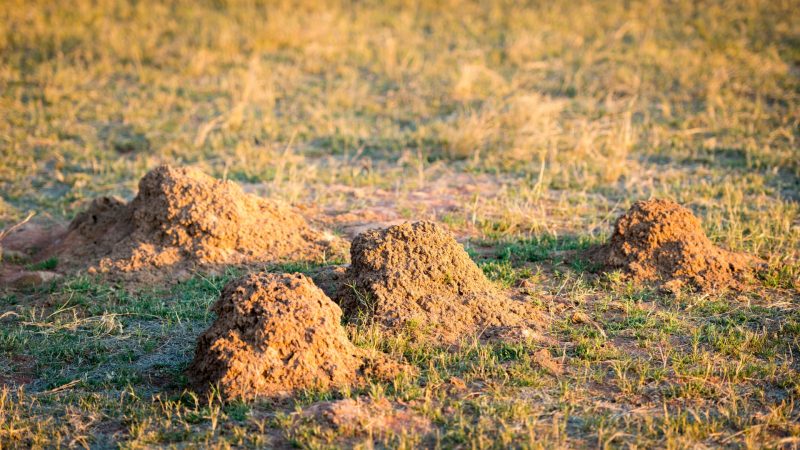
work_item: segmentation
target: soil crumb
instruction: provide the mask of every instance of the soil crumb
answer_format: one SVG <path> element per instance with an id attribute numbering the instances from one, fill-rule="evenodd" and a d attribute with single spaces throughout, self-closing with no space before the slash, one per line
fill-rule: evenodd
<path id="1" fill-rule="evenodd" d="M 423 221 L 414 223 L 406 223 L 379 230 L 371 230 L 358 235 L 351 246 L 351 263 L 336 297 L 350 320 L 374 322 L 389 330 L 410 332 L 413 337 L 429 339 L 443 343 L 454 343 L 464 337 L 496 334 L 492 331 L 513 327 L 517 329 L 535 327 L 537 315 L 528 304 L 508 297 L 490 282 L 448 230 L 432 222 Z"/>
<path id="2" fill-rule="evenodd" d="M 750 264 L 754 258 L 715 247 L 704 233 L 700 222 L 690 210 L 670 200 L 655 199 L 637 202 L 616 221 L 611 239 L 608 243 L 590 251 L 588 256 L 606 270 L 623 270 L 632 280 L 661 283 L 666 289 L 675 290 L 687 285 L 699 291 L 714 291 L 726 288 L 741 289 L 750 273 Z"/>
<path id="3" fill-rule="evenodd" d="M 212 309 L 218 318 L 198 339 L 195 357 L 187 372 L 196 388 L 202 390 L 216 384 L 224 398 L 252 399 L 258 397 L 286 397 L 299 389 L 314 388 L 327 389 L 357 384 L 363 375 L 391 379 L 406 368 L 382 355 L 354 347 L 341 324 L 342 311 L 309 278 L 301 274 L 276 274 L 263 272 L 249 275 L 229 283 Z"/>
<path id="4" fill-rule="evenodd" d="M 289 207 L 272 201 L 244 193 L 240 187 L 231 181 L 217 180 L 193 168 L 176 168 L 165 165 L 148 172 L 140 181 L 138 195 L 128 204 L 117 198 L 105 197 L 96 199 L 87 210 L 81 213 L 73 220 L 64 236 L 51 250 L 63 265 L 73 269 L 89 268 L 90 272 L 120 273 L 146 271 L 161 273 L 163 268 L 185 269 L 200 265 L 261 263 L 288 260 L 322 261 L 339 251 L 340 243 L 309 226 L 305 219 Z"/>
<path id="5" fill-rule="evenodd" d="M 299 413 L 301 418 L 309 418 L 326 427 L 335 430 L 337 434 L 341 434 L 349 436 L 366 435 L 378 436 L 382 437 L 407 434 L 414 435 L 425 435 L 433 431 L 434 426 L 430 420 L 407 406 L 391 402 L 385 398 L 377 399 L 363 398 L 349 399 L 317 403 Z"/>

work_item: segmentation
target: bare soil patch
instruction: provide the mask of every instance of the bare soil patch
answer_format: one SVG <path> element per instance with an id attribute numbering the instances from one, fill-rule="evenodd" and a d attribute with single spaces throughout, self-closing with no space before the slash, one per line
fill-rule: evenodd
<path id="1" fill-rule="evenodd" d="M 616 222 L 612 236 L 608 243 L 589 251 L 589 257 L 606 270 L 623 270 L 634 281 L 662 283 L 664 287 L 674 290 L 686 284 L 701 291 L 713 291 L 725 288 L 742 289 L 751 272 L 750 266 L 754 258 L 715 247 L 702 230 L 701 223 L 690 210 L 670 200 L 656 199 L 637 202 L 623 215 Z"/>
<path id="2" fill-rule="evenodd" d="M 218 319 L 199 337 L 194 360 L 187 372 L 194 385 L 201 390 L 217 384 L 225 398 L 283 397 L 305 388 L 337 388 L 358 383 L 362 377 L 392 378 L 406 369 L 381 354 L 375 354 L 356 347 L 349 341 L 341 322 L 342 311 L 309 278 L 301 274 L 282 274 L 259 273 L 249 275 L 228 284 L 212 308 Z"/>
<path id="3" fill-rule="evenodd" d="M 406 405 L 391 402 L 385 398 L 377 399 L 357 398 L 318 403 L 304 410 L 301 414 L 303 418 L 312 418 L 322 425 L 346 436 L 361 435 L 385 436 L 406 434 L 413 435 L 426 435 L 433 431 L 434 426 L 429 419 L 417 413 Z"/>
<path id="4" fill-rule="evenodd" d="M 423 221 L 398 225 L 384 229 L 367 231 L 357 236 L 351 247 L 351 263 L 338 290 L 337 299 L 350 319 L 373 321 L 390 330 L 421 331 L 420 335 L 445 343 L 453 343 L 462 337 L 493 333 L 504 329 L 536 327 L 536 315 L 526 302 L 512 300 L 489 281 L 450 232 L 435 223 Z"/>
<path id="5" fill-rule="evenodd" d="M 0 287 L 25 288 L 41 285 L 60 278 L 60 274 L 53 271 L 34 257 L 47 247 L 64 232 L 64 226 L 29 223 L 17 225 L 0 232 Z M 33 264 L 35 260 L 41 264 Z"/>
<path id="6" fill-rule="evenodd" d="M 116 273 L 148 272 L 158 276 L 166 268 L 177 270 L 219 264 L 244 264 L 294 260 L 321 261 L 342 250 L 340 241 L 310 227 L 304 218 L 286 205 L 244 193 L 240 187 L 231 181 L 214 179 L 195 169 L 161 166 L 146 174 L 140 181 L 138 195 L 128 204 L 117 198 L 104 197 L 96 199 L 89 208 L 74 219 L 66 232 L 47 252 L 59 258 L 59 266 L 71 269 L 87 269 L 91 272 Z"/>

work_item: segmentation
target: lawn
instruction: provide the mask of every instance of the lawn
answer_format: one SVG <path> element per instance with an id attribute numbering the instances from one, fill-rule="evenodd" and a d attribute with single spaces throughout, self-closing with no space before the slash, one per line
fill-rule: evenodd
<path id="1" fill-rule="evenodd" d="M 85 273 L 22 290 L 0 287 L 0 447 L 272 447 L 611 448 L 800 447 L 800 75 L 800 4 L 796 1 L 418 1 L 276 2 L 252 0 L 166 1 L 77 0 L 72 2 L 5 0 L 0 3 L 0 229 L 14 225 L 34 211 L 37 224 L 64 224 L 100 195 L 134 196 L 142 174 L 162 163 L 191 166 L 242 185 L 246 191 L 296 204 L 312 222 L 344 236 L 370 222 L 431 219 L 449 226 L 487 276 L 501 288 L 526 296 L 547 317 L 549 344 L 466 341 L 455 347 L 426 346 L 364 325 L 347 327 L 351 338 L 359 347 L 380 349 L 416 368 L 417 375 L 343 391 L 306 391 L 292 399 L 230 403 L 191 391 L 185 374 L 198 335 L 215 319 L 209 309 L 224 285 L 245 269 L 196 274 L 188 281 L 131 287 Z M 600 275 L 571 255 L 608 238 L 615 219 L 637 200 L 668 197 L 693 210 L 714 244 L 760 257 L 767 264 L 755 288 L 745 292 L 667 293 L 611 273 Z M 430 424 L 428 432 L 373 432 L 332 427 L 306 413 L 320 403 L 344 398 L 387 400 Z M 313 272 L 318 266 L 266 265 L 264 270 Z M 544 348 L 557 363 L 554 368 L 536 358 Z M 345 213 L 354 215 L 348 224 L 329 219 Z"/>

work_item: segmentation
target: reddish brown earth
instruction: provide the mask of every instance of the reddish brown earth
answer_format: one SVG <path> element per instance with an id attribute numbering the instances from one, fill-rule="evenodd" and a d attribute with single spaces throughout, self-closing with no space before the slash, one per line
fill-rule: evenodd
<path id="1" fill-rule="evenodd" d="M 623 270 L 632 280 L 662 283 L 666 287 L 673 290 L 687 284 L 700 291 L 713 291 L 725 288 L 741 289 L 751 272 L 750 265 L 753 258 L 724 250 L 713 245 L 703 231 L 700 222 L 691 211 L 670 200 L 656 199 L 637 202 L 623 215 L 616 222 L 612 236 L 608 243 L 589 252 L 589 257 L 606 270 Z"/>
<path id="2" fill-rule="evenodd" d="M 228 284 L 212 308 L 218 319 L 198 339 L 195 358 L 188 370 L 188 376 L 200 391 L 217 384 L 224 398 L 280 397 L 290 395 L 296 390 L 310 388 L 328 389 L 358 384 L 364 376 L 393 378 L 406 369 L 381 354 L 370 353 L 356 347 L 348 340 L 345 330 L 340 324 L 342 312 L 310 279 L 301 274 L 276 274 L 262 273 L 249 275 Z"/>
<path id="3" fill-rule="evenodd" d="M 44 284 L 60 278 L 60 274 L 47 270 L 42 270 L 28 267 L 36 261 L 36 255 L 39 254 L 64 232 L 64 227 L 53 225 L 47 226 L 40 224 L 24 223 L 19 225 L 15 225 L 4 231 L 0 232 L 0 287 L 24 288 Z"/>
<path id="4" fill-rule="evenodd" d="M 125 273 L 145 271 L 156 275 L 164 273 L 163 268 L 181 269 L 219 264 L 242 264 L 294 260 L 322 261 L 341 250 L 341 243 L 310 227 L 304 218 L 287 206 L 245 193 L 233 182 L 214 179 L 194 169 L 161 166 L 146 174 L 140 181 L 138 195 L 129 203 L 110 197 L 98 198 L 72 221 L 66 233 L 47 252 L 58 257 L 60 266 L 69 269 L 87 269 L 91 272 Z"/>
<path id="5" fill-rule="evenodd" d="M 351 265 L 343 276 L 337 295 L 338 301 L 351 320 L 373 321 L 389 330 L 411 332 L 415 335 L 443 343 L 453 343 L 461 338 L 482 335 L 496 335 L 506 330 L 523 329 L 522 336 L 530 336 L 529 327 L 535 327 L 537 316 L 527 303 L 511 299 L 489 281 L 449 231 L 433 222 L 416 222 L 393 226 L 385 229 L 367 231 L 356 237 L 351 247 Z"/>

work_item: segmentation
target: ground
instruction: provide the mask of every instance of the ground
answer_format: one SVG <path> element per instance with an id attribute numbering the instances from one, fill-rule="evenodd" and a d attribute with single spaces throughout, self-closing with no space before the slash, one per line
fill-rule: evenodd
<path id="1" fill-rule="evenodd" d="M 160 163 L 187 165 L 241 184 L 247 191 L 296 204 L 310 221 L 349 238 L 372 224 L 429 218 L 448 225 L 489 278 L 500 287 L 528 297 L 548 319 L 547 340 L 513 343 L 468 341 L 442 349 L 386 336 L 367 326 L 349 327 L 349 335 L 359 347 L 379 349 L 420 369 L 416 376 L 348 391 L 310 391 L 291 400 L 223 403 L 191 392 L 185 376 L 197 336 L 214 320 L 209 310 L 225 282 L 243 273 L 237 268 L 215 274 L 197 273 L 186 282 L 132 287 L 84 274 L 66 277 L 38 287 L 0 292 L 0 446 L 45 447 L 255 446 L 321 448 L 348 446 L 477 448 L 630 447 L 790 447 L 800 445 L 800 309 L 800 6 L 796 1 L 472 2 L 423 2 L 98 1 L 55 2 L 10 0 L 0 6 L 0 227 L 12 226 L 34 210 L 36 223 L 64 224 L 101 194 L 133 198 L 139 177 Z M 626 281 L 617 273 L 599 275 L 573 254 L 608 237 L 615 218 L 636 200 L 666 196 L 693 210 L 714 244 L 762 257 L 768 265 L 756 288 L 742 293 L 669 293 Z M 391 424 L 342 427 L 334 416 L 342 409 L 356 419 L 375 415 Z M 267 270 L 312 272 L 319 267 L 291 263 Z"/>

